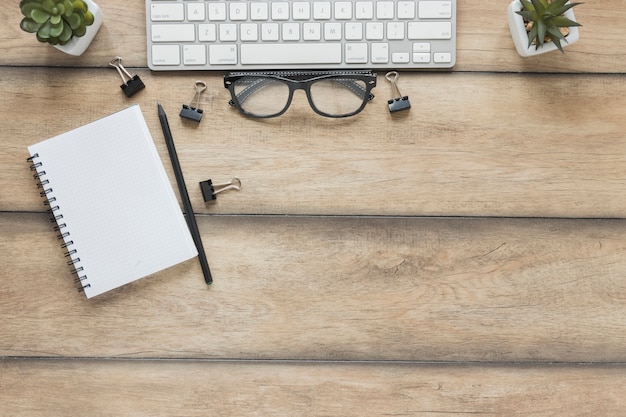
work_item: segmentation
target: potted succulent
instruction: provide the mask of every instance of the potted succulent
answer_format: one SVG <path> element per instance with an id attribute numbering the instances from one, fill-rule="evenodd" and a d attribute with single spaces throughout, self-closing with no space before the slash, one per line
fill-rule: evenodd
<path id="1" fill-rule="evenodd" d="M 508 10 L 508 21 L 511 33 L 517 52 L 524 57 L 540 54 L 559 49 L 562 53 L 564 45 L 571 45 L 579 39 L 579 25 L 575 20 L 573 8 L 582 3 L 575 3 L 568 0 L 513 0 L 510 4 Z"/>
<path id="2" fill-rule="evenodd" d="M 38 41 L 44 43 L 48 43 L 60 50 L 71 55 L 79 56 L 86 50 L 101 26 L 103 18 L 100 8 L 91 0 L 20 0 L 20 7 L 23 17 L 19 27 L 26 32 L 35 33 Z"/>

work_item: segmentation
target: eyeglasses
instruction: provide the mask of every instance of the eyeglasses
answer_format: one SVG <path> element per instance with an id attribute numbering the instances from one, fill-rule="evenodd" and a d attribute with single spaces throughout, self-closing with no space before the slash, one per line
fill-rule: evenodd
<path id="1" fill-rule="evenodd" d="M 228 103 L 247 116 L 259 118 L 268 118 L 280 116 L 285 112 L 291 103 L 294 91 L 300 89 L 305 91 L 310 105 L 317 114 L 327 117 L 339 118 L 352 116 L 362 111 L 368 101 L 372 100 L 375 96 L 370 92 L 376 85 L 376 74 L 368 71 L 297 72 L 290 71 L 283 72 L 245 72 L 231 73 L 224 77 L 224 86 L 230 91 L 232 99 Z"/>

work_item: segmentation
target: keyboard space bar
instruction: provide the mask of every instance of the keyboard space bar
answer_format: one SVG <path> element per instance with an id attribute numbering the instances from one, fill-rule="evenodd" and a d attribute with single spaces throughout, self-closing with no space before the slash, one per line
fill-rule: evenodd
<path id="1" fill-rule="evenodd" d="M 340 64 L 342 61 L 342 48 L 340 43 L 324 43 L 306 44 L 298 43 L 296 44 L 242 44 L 240 49 L 241 55 L 241 64 L 246 65 L 281 64 Z"/>

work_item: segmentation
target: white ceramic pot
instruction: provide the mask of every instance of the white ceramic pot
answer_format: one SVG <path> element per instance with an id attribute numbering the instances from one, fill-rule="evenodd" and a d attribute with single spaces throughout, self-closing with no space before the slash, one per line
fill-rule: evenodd
<path id="1" fill-rule="evenodd" d="M 97 4 L 91 0 L 83 0 L 87 5 L 89 10 L 94 16 L 94 21 L 92 25 L 87 26 L 85 35 L 81 37 L 73 37 L 66 45 L 52 45 L 56 48 L 67 54 L 75 56 L 79 56 L 83 54 L 94 39 L 102 24 L 103 20 L 103 14 Z"/>
<path id="2" fill-rule="evenodd" d="M 522 3 L 518 0 L 513 0 L 509 5 L 507 13 L 510 30 L 517 51 L 522 57 L 527 57 L 537 55 L 551 51 L 558 50 L 557 46 L 552 42 L 546 42 L 543 46 L 536 49 L 535 45 L 528 45 L 528 36 L 524 24 L 524 18 L 515 12 L 522 10 Z M 565 47 L 574 43 L 579 39 L 579 27 L 569 27 L 570 32 L 565 39 L 567 40 L 561 42 L 561 47 Z M 576 21 L 573 8 L 571 8 L 565 12 L 564 16 L 573 21 Z"/>

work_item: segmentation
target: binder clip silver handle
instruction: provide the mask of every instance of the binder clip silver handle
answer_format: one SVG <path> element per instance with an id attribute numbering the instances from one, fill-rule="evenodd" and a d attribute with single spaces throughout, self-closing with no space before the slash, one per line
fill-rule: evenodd
<path id="1" fill-rule="evenodd" d="M 138 75 L 132 76 L 125 68 L 122 64 L 122 58 L 118 56 L 110 61 L 109 65 L 115 68 L 118 72 L 121 78 L 123 83 L 120 87 L 126 96 L 127 97 L 131 97 L 139 91 L 145 88 L 144 84 L 141 80 Z"/>
<path id="2" fill-rule="evenodd" d="M 395 94 L 395 98 L 388 100 L 389 111 L 392 113 L 403 110 L 407 110 L 411 107 L 410 102 L 408 96 L 402 96 L 402 95 L 397 85 L 397 81 L 399 77 L 399 73 L 395 71 L 391 71 L 386 74 L 385 77 L 392 85 L 392 94 Z"/>
<path id="3" fill-rule="evenodd" d="M 204 200 L 206 202 L 212 201 L 217 199 L 217 194 L 230 190 L 234 190 L 239 191 L 242 187 L 241 181 L 238 177 L 234 177 L 230 182 L 226 183 L 217 184 L 213 184 L 211 179 L 204 181 L 200 182 L 200 185 Z"/>
<path id="4" fill-rule="evenodd" d="M 202 93 L 206 90 L 207 86 L 204 82 L 200 81 L 196 81 L 194 86 L 195 92 L 189 105 L 183 105 L 179 116 L 196 122 L 200 122 L 202 118 L 203 112 L 200 108 L 200 101 Z"/>

